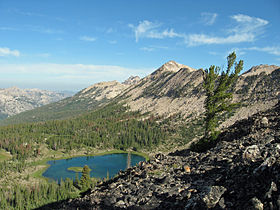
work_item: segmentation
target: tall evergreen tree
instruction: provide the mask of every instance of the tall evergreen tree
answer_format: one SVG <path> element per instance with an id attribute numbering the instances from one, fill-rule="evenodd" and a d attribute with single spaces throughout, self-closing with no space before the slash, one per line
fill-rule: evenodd
<path id="1" fill-rule="evenodd" d="M 208 69 L 206 69 L 204 76 L 204 84 L 203 86 L 206 92 L 206 99 L 204 105 L 206 111 L 205 114 L 205 132 L 204 141 L 208 142 L 216 139 L 219 132 L 216 130 L 219 124 L 219 119 L 222 113 L 228 113 L 232 111 L 239 103 L 232 103 L 232 99 L 234 90 L 234 86 L 240 72 L 243 68 L 243 59 L 238 62 L 235 62 L 236 58 L 235 52 L 232 52 L 227 58 L 228 63 L 226 71 L 221 72 L 219 67 L 213 65 Z M 234 70 L 231 69 L 234 65 Z"/>
<path id="2" fill-rule="evenodd" d="M 80 183 L 82 190 L 85 190 L 89 188 L 90 186 L 90 168 L 86 165 L 83 167 L 82 174 L 81 178 Z"/>
<path id="3" fill-rule="evenodd" d="M 79 177 L 77 172 L 75 175 L 74 184 L 74 185 L 76 188 L 80 188 L 80 182 Z"/>

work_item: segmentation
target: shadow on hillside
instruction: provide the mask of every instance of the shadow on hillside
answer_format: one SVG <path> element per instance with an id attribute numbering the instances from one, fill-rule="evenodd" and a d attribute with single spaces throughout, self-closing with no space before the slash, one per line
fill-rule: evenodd
<path id="1" fill-rule="evenodd" d="M 184 175 L 183 179 L 192 185 L 187 189 L 195 189 L 196 191 L 191 193 L 190 199 L 187 198 L 188 190 L 184 191 L 183 198 L 181 205 L 174 196 L 162 196 L 160 205 L 155 209 L 185 209 L 186 204 L 190 204 L 190 209 L 208 209 L 202 199 L 202 198 L 209 193 L 209 188 L 212 186 L 222 186 L 226 188 L 226 192 L 222 196 L 222 204 L 217 204 L 214 209 L 237 209 L 251 209 L 253 204 L 251 199 L 255 197 L 259 199 L 264 205 L 264 210 L 273 206 L 275 210 L 279 204 L 277 202 L 280 190 L 272 192 L 272 183 L 274 182 L 279 187 L 280 168 L 280 164 L 275 164 L 271 167 L 268 167 L 263 170 L 255 171 L 260 166 L 262 162 L 239 165 L 230 169 L 230 164 L 229 164 L 222 161 L 215 164 L 222 166 L 222 168 L 215 168 L 202 174 L 196 174 Z"/>
<path id="2" fill-rule="evenodd" d="M 219 135 L 216 141 L 211 144 L 213 145 L 208 146 L 208 149 L 214 148 L 219 142 L 225 141 L 230 142 L 235 140 L 239 140 L 247 136 L 252 133 L 256 132 L 260 132 L 260 130 L 270 129 L 271 130 L 275 130 L 279 129 L 280 125 L 280 121 L 278 117 L 276 117 L 269 118 L 270 116 L 278 116 L 280 113 L 280 101 L 270 110 L 264 111 L 266 112 L 257 113 L 247 119 L 243 119 L 236 122 L 232 125 L 227 128 L 221 133 Z M 185 150 L 176 151 L 168 154 L 171 156 L 187 156 L 191 155 L 191 149 L 183 149 Z M 270 119 L 269 120 L 269 124 L 262 124 L 261 121 L 263 117 L 267 117 Z M 280 142 L 280 140 L 279 139 L 275 139 L 276 142 Z"/>
<path id="3" fill-rule="evenodd" d="M 127 209 L 184 209 L 187 204 L 190 204 L 190 209 L 207 209 L 204 202 L 202 201 L 202 197 L 209 193 L 210 186 L 222 186 L 226 188 L 225 192 L 222 196 L 222 203 L 217 205 L 214 209 L 223 209 L 220 205 L 224 205 L 228 209 L 250 209 L 252 204 L 251 199 L 255 197 L 261 201 L 264 205 L 264 209 L 269 208 L 268 205 L 272 205 L 277 209 L 277 201 L 280 190 L 271 191 L 273 181 L 278 187 L 280 183 L 280 166 L 278 162 L 269 167 L 264 168 L 261 170 L 256 170 L 262 163 L 262 161 L 257 162 L 237 164 L 234 168 L 229 162 L 222 160 L 220 161 L 214 161 L 209 164 L 216 167 L 203 173 L 197 173 L 185 174 L 180 178 L 186 183 L 190 183 L 190 187 L 182 192 L 179 196 L 181 197 L 178 201 L 178 195 L 175 195 L 170 192 L 163 193 L 153 192 L 153 196 L 150 201 L 140 206 L 135 206 Z M 106 194 L 101 197 L 101 204 L 95 207 L 91 206 L 87 203 L 79 201 L 75 202 L 72 201 L 70 207 L 67 200 L 56 202 L 37 208 L 37 210 L 66 209 L 106 209 L 120 209 L 113 206 L 108 206 L 103 204 Z M 190 192 L 192 197 L 188 198 Z M 190 191 L 193 188 L 195 191 Z"/>
<path id="4" fill-rule="evenodd" d="M 210 186 L 222 186 L 226 188 L 225 193 L 221 196 L 223 201 L 222 204 L 217 204 L 217 206 L 224 205 L 229 209 L 250 209 L 252 204 L 251 199 L 255 197 L 261 201 L 264 205 L 264 209 L 269 208 L 267 205 L 272 205 L 277 208 L 277 200 L 279 195 L 280 189 L 271 191 L 273 181 L 278 187 L 280 183 L 280 166 L 277 162 L 269 167 L 265 167 L 260 170 L 256 169 L 262 164 L 262 161 L 248 163 L 239 161 L 239 163 L 233 167 L 230 163 L 225 160 L 217 161 L 213 160 L 210 164 L 213 168 L 204 172 L 196 173 L 195 171 L 190 174 L 183 174 L 180 179 L 185 183 L 189 183 L 190 187 L 177 195 L 170 192 L 163 193 L 153 192 L 153 196 L 150 201 L 140 206 L 135 206 L 128 209 L 184 209 L 187 204 L 190 204 L 190 209 L 207 209 L 204 202 L 202 201 L 202 197 L 209 193 Z M 101 195 L 101 204 L 93 208 L 89 203 L 79 201 L 75 202 L 72 201 L 70 207 L 67 200 L 56 202 L 37 208 L 37 210 L 66 209 L 113 209 L 120 209 L 113 206 L 108 206 L 103 203 L 107 195 Z M 223 209 L 219 207 L 215 207 L 215 209 Z M 188 198 L 190 192 L 192 197 Z M 195 191 L 190 191 L 193 188 Z"/>
<path id="5" fill-rule="evenodd" d="M 63 203 L 67 202 L 67 200 L 63 200 L 61 201 L 55 202 L 48 204 L 42 206 L 38 208 L 33 209 L 35 210 L 50 210 L 59 209 L 60 205 L 61 207 Z"/>

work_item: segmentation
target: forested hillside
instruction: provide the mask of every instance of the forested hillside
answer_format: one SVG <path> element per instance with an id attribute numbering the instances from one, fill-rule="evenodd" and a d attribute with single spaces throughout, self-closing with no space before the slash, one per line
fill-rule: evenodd
<path id="1" fill-rule="evenodd" d="M 0 198 L 4 198 L 6 193 L 9 197 L 2 207 L 19 207 L 26 201 L 30 200 L 30 206 L 34 207 L 58 200 L 67 198 L 75 195 L 75 188 L 73 191 L 73 179 L 59 185 L 55 184 L 50 185 L 48 184 L 32 185 L 28 187 L 20 186 L 14 188 L 9 176 L 15 173 L 21 173 L 32 166 L 32 159 L 43 157 L 56 151 L 61 151 L 65 153 L 75 150 L 86 150 L 90 152 L 92 148 L 105 149 L 120 149 L 125 150 L 129 148 L 135 150 L 141 149 L 152 150 L 156 146 L 164 142 L 168 134 L 167 130 L 163 128 L 156 118 L 144 116 L 138 112 L 134 112 L 128 111 L 128 107 L 123 106 L 123 104 L 110 104 L 105 107 L 79 117 L 71 119 L 58 121 L 50 121 L 42 123 L 23 124 L 11 125 L 0 128 L 0 148 L 10 152 L 12 159 L 1 162 L 0 167 L 1 171 L 0 175 L 1 185 L 3 189 L 0 193 Z M 36 196 L 42 197 L 38 201 Z M 25 179 L 29 179 L 29 177 L 23 177 Z M 67 194 L 62 193 L 66 190 Z M 4 186 L 10 186 L 8 189 Z"/>
<path id="2" fill-rule="evenodd" d="M 59 121 L 50 121 L 42 123 L 24 124 L 20 124 L 0 127 L 0 147 L 10 152 L 13 156 L 19 160 L 23 160 L 31 156 L 36 156 L 41 144 L 46 144 L 50 150 L 66 150 L 78 149 L 84 147 L 110 148 L 125 149 L 132 147 L 136 149 L 140 147 L 144 148 L 146 147 L 152 149 L 152 145 L 157 145 L 165 139 L 165 132 L 162 132 L 161 124 L 156 122 L 154 118 L 148 118 L 144 120 L 139 120 L 142 115 L 138 112 L 133 112 L 127 111 L 127 108 L 120 104 L 109 104 L 108 106 L 79 117 L 71 119 Z"/>

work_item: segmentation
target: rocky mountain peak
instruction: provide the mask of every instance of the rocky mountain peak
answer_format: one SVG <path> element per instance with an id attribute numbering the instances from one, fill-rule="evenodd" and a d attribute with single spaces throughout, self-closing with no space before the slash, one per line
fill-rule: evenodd
<path id="1" fill-rule="evenodd" d="M 183 68 L 188 69 L 192 71 L 194 71 L 194 69 L 188 66 L 181 64 L 178 63 L 172 60 L 170 61 L 169 61 L 164 64 L 158 69 L 153 73 L 151 74 L 154 75 L 159 73 L 168 72 L 166 71 L 173 72 L 177 72 L 181 69 Z"/>
<path id="2" fill-rule="evenodd" d="M 138 83 L 136 82 L 140 81 L 141 78 L 138 76 L 130 76 L 129 78 L 125 80 L 122 84 L 128 85 L 132 85 Z"/>
<path id="3" fill-rule="evenodd" d="M 249 76 L 258 75 L 262 73 L 263 71 L 266 74 L 270 74 L 274 71 L 276 70 L 280 70 L 280 67 L 275 65 L 272 65 L 262 64 L 260 65 L 254 66 L 250 69 L 241 75 L 244 76 Z"/>

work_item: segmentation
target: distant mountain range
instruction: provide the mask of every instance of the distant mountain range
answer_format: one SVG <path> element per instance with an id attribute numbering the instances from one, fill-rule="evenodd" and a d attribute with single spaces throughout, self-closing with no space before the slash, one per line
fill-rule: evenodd
<path id="1" fill-rule="evenodd" d="M 167 118 L 178 115 L 186 121 L 191 121 L 200 117 L 204 111 L 203 104 L 205 96 L 202 86 L 204 70 L 200 69 L 197 70 L 188 66 L 176 63 L 175 61 L 169 61 L 156 70 L 151 74 L 141 79 L 138 77 L 131 77 L 123 83 L 115 81 L 98 83 L 82 90 L 73 96 L 54 103 L 30 110 L 9 118 L 1 122 L 1 124 L 6 124 L 26 122 L 34 122 L 58 119 L 63 119 L 75 116 L 93 110 L 113 101 L 127 104 L 131 110 L 138 110 L 142 113 L 147 113 Z M 236 91 L 234 95 L 234 101 L 243 101 L 243 106 L 228 120 L 222 126 L 227 126 L 239 119 L 246 118 L 259 111 L 268 109 L 277 103 L 280 94 L 280 67 L 273 65 L 261 65 L 253 67 L 246 72 L 239 76 L 236 86 Z"/>
<path id="2" fill-rule="evenodd" d="M 0 89 L 0 118 L 4 118 L 18 114 L 22 112 L 36 108 L 50 103 L 55 102 L 72 95 L 64 93 L 59 93 L 50 91 L 35 89 L 22 89 L 15 87 L 10 87 L 12 88 Z"/>
<path id="3" fill-rule="evenodd" d="M 9 115 L 4 115 L 3 118 L 8 116 L 12 116 L 0 122 L 0 124 L 22 123 L 25 122 L 36 122 L 49 120 L 62 119 L 79 115 L 79 114 L 87 112 L 96 108 L 100 105 L 105 104 L 120 94 L 126 89 L 140 80 L 140 77 L 136 76 L 132 76 L 125 80 L 122 84 L 116 81 L 102 82 L 95 84 L 89 87 L 82 90 L 73 96 L 71 97 L 62 97 L 56 100 L 51 101 L 56 103 L 45 103 L 45 106 L 39 106 L 19 111 L 21 113 L 15 116 Z M 17 106 L 18 107 L 27 102 L 23 101 L 14 106 L 13 110 L 18 110 Z M 65 94 L 61 94 L 55 93 L 59 96 L 65 96 Z M 26 95 L 22 89 L 21 95 Z M 33 101 L 38 98 L 33 97 Z"/>

